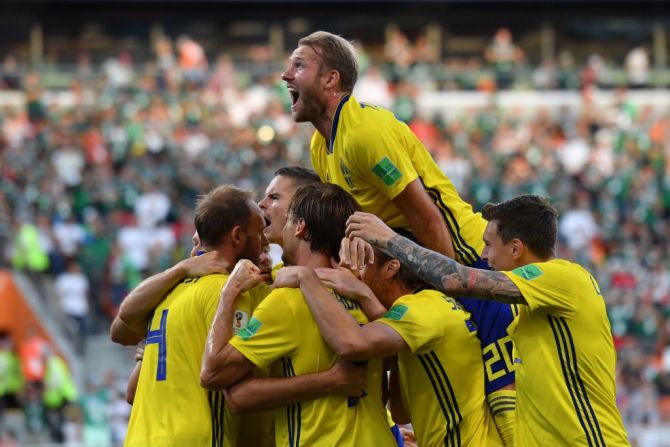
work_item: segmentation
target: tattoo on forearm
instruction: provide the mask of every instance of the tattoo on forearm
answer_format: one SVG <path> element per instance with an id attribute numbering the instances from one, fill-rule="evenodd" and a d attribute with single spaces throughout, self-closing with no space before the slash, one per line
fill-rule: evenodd
<path id="1" fill-rule="evenodd" d="M 443 255 L 422 247 L 399 235 L 395 235 L 389 242 L 385 251 L 400 261 L 403 266 L 436 288 L 450 295 L 459 296 L 472 296 L 509 303 L 526 303 L 518 288 L 507 276 L 500 272 L 468 268 Z"/>

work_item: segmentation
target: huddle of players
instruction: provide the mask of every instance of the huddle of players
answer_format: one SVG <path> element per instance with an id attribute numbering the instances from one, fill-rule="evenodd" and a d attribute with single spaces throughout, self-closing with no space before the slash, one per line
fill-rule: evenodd
<path id="1" fill-rule="evenodd" d="M 140 311 L 151 320 L 146 333 L 146 347 L 127 438 L 126 445 L 248 445 L 258 432 L 266 434 L 267 416 L 255 414 L 257 426 L 246 425 L 257 433 L 239 433 L 240 419 L 229 410 L 256 411 L 273 408 L 276 445 L 396 445 L 386 417 L 382 396 L 383 369 L 381 358 L 401 354 L 392 374 L 391 407 L 397 422 L 412 422 L 421 446 L 449 440 L 449 445 L 501 445 L 485 399 L 482 354 L 474 322 L 456 301 L 435 291 L 397 265 L 397 261 L 376 252 L 376 261 L 363 269 L 361 283 L 348 272 L 330 269 L 333 259 L 338 257 L 348 218 L 359 208 L 354 199 L 340 187 L 320 182 L 318 176 L 303 168 L 280 168 L 257 207 L 248 193 L 229 186 L 221 186 L 203 197 L 197 205 L 195 221 L 201 247 L 210 253 L 181 262 L 184 279 L 152 310 L 146 306 Z M 350 322 L 355 328 L 373 319 L 396 333 L 391 342 L 369 338 L 364 352 L 347 352 L 347 348 L 328 344 L 321 332 L 325 328 L 313 317 L 305 297 L 317 297 L 321 291 L 344 315 L 343 323 L 333 321 L 342 332 Z M 256 264 L 262 254 L 266 238 L 283 246 L 285 264 L 319 271 L 330 286 L 348 280 L 353 286 L 337 295 L 319 283 L 323 289 L 303 296 L 300 288 L 267 287 Z M 191 277 L 208 271 L 204 264 L 213 255 L 222 256 L 228 266 L 236 266 L 230 275 L 219 273 Z M 301 272 L 294 268 L 279 269 L 274 285 L 282 285 Z M 136 318 L 127 311 L 135 296 L 127 297 L 115 324 Z M 369 360 L 365 366 L 338 364 L 336 359 Z M 417 310 L 404 319 L 397 310 L 408 306 Z"/>
<path id="2" fill-rule="evenodd" d="M 613 351 L 603 304 L 591 304 L 596 292 L 583 304 L 592 321 L 584 322 L 569 288 L 546 282 L 568 272 L 582 290 L 582 278 L 598 290 L 589 274 L 553 259 L 556 214 L 544 200 L 527 196 L 488 209 L 490 224 L 463 201 L 414 134 L 389 112 L 358 101 L 350 94 L 356 79 L 356 62 L 349 44 L 337 36 L 319 31 L 301 40 L 282 76 L 293 98 L 292 119 L 312 122 L 316 129 L 311 145 L 313 165 L 319 176 L 297 167 L 279 170 L 258 207 L 247 192 L 222 185 L 199 200 L 194 219 L 203 254 L 186 260 L 144 282 L 126 298 L 112 327 L 112 339 L 129 345 L 147 339 L 126 445 L 263 445 L 272 419 L 275 445 L 395 445 L 384 408 L 386 397 L 395 422 L 412 422 L 419 445 L 626 445 L 625 433 L 614 402 Z M 268 241 L 282 244 L 285 267 L 275 272 L 272 287 L 258 266 Z M 391 227 L 409 229 L 422 244 L 449 257 L 417 247 L 359 209 L 373 213 Z M 519 227 L 519 218 L 533 221 L 534 215 L 542 216 L 538 233 L 549 253 L 540 252 L 534 236 Z M 331 268 L 340 255 L 354 268 L 369 258 L 371 246 L 375 246 L 373 262 L 361 265 L 358 279 L 347 270 Z M 524 327 L 523 352 L 511 346 L 519 309 Z M 537 392 L 544 372 L 537 368 L 541 354 L 556 360 L 547 366 L 547 393 Z M 533 330 L 549 341 L 551 328 L 556 346 L 538 341 L 539 355 L 532 350 Z M 495 265 L 500 244 L 510 250 L 512 262 Z M 519 385 L 519 412 L 516 408 L 514 369 L 523 371 Z M 512 270 L 522 281 L 506 272 L 485 272 L 486 261 L 497 270 Z M 391 375 L 383 373 L 382 358 L 396 358 L 385 364 Z M 547 327 L 536 326 L 538 312 Z M 257 412 L 247 418 L 232 413 Z M 274 409 L 272 418 L 262 411 Z"/>

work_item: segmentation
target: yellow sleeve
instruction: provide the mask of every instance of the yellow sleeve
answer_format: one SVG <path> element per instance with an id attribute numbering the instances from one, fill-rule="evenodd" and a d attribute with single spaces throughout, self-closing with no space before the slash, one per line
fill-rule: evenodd
<path id="1" fill-rule="evenodd" d="M 444 325 L 440 321 L 440 313 L 435 309 L 433 304 L 430 299 L 423 299 L 415 296 L 410 299 L 402 298 L 398 299 L 383 317 L 375 321 L 387 325 L 395 331 L 402 337 L 409 347 L 412 353 L 431 350 L 435 343 L 439 343 L 443 339 Z"/>
<path id="2" fill-rule="evenodd" d="M 293 354 L 297 348 L 298 342 L 298 334 L 295 328 L 299 328 L 299 323 L 296 318 L 291 303 L 293 297 L 288 295 L 296 289 L 277 289 L 269 294 L 256 309 L 246 326 L 236 335 L 231 339 L 230 344 L 259 368 L 266 369 L 277 359 Z"/>
<path id="3" fill-rule="evenodd" d="M 382 124 L 374 127 L 370 126 L 352 135 L 347 153 L 347 164 L 359 177 L 363 178 L 391 201 L 398 196 L 418 175 L 405 145 L 414 143 L 414 137 L 409 128 L 404 123 Z M 400 130 L 400 134 L 407 132 L 407 135 L 399 135 L 394 130 Z M 397 126 L 404 126 L 402 129 Z"/>
<path id="4" fill-rule="evenodd" d="M 579 278 L 569 266 L 550 262 L 530 264 L 504 273 L 518 288 L 532 311 L 541 309 L 565 316 L 571 315 L 576 309 L 575 297 L 577 296 L 575 288 L 579 286 Z"/>

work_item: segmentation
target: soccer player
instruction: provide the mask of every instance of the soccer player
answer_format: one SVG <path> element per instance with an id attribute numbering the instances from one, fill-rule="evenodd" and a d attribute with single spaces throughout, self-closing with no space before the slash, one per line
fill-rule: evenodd
<path id="1" fill-rule="evenodd" d="M 199 384 L 199 370 L 206 336 L 216 308 L 220 291 L 228 279 L 228 274 L 210 274 L 186 279 L 177 285 L 154 310 L 146 335 L 146 345 L 126 441 L 126 446 L 173 445 L 211 446 L 214 441 L 219 445 L 235 445 L 235 423 L 225 409 L 223 393 L 205 391 Z M 262 214 L 249 193 L 230 186 L 223 186 L 213 190 L 199 201 L 195 215 L 196 228 L 204 250 L 215 250 L 231 265 L 241 258 L 248 258 L 258 262 L 263 246 L 267 242 L 263 233 L 265 225 Z"/>
<path id="2" fill-rule="evenodd" d="M 436 288 L 452 295 L 469 295 L 484 299 L 520 304 L 518 324 L 513 336 L 518 356 L 516 363 L 517 404 L 515 446 L 561 445 L 580 446 L 629 446 L 621 417 L 616 407 L 615 368 L 616 356 L 603 298 L 596 280 L 582 266 L 555 257 L 556 231 L 556 212 L 546 200 L 537 196 L 525 195 L 500 204 L 486 206 L 482 212 L 489 221 L 484 237 L 486 246 L 483 255 L 495 272 L 465 267 L 442 255 L 421 247 L 395 233 L 374 215 L 358 212 L 348 220 L 347 234 L 364 239 L 379 249 L 400 260 L 403 265 Z"/>
<path id="3" fill-rule="evenodd" d="M 480 258 L 485 245 L 482 239 L 487 221 L 460 197 L 454 186 L 437 165 L 428 151 L 405 123 L 398 121 L 391 112 L 373 105 L 358 102 L 352 93 L 357 77 L 358 66 L 352 45 L 343 38 L 320 30 L 300 40 L 282 76 L 293 99 L 291 113 L 295 122 L 311 122 L 316 129 L 311 139 L 311 161 L 321 180 L 337 184 L 353 195 L 363 211 L 378 215 L 389 227 L 409 229 L 421 245 L 446 255 L 467 266 L 489 268 Z M 486 369 L 486 391 L 496 417 L 496 423 L 506 441 L 511 439 L 513 433 L 514 387 L 514 366 L 511 361 L 513 349 L 510 335 L 517 309 L 509 304 L 462 299 L 462 303 L 477 325 Z"/>
<path id="4" fill-rule="evenodd" d="M 278 271 L 275 286 L 299 287 L 324 338 L 340 357 L 351 360 L 360 360 L 393 356 L 398 355 L 398 377 L 391 376 L 392 385 L 399 379 L 400 396 L 391 395 L 391 406 L 396 423 L 412 422 L 419 446 L 503 446 L 487 404 L 483 387 L 484 373 L 476 327 L 458 302 L 434 290 L 426 289 L 427 285 L 403 268 L 398 261 L 376 251 L 373 264 L 366 265 L 362 271 L 363 282 L 356 280 L 350 273 L 327 269 L 320 271 L 327 284 L 333 286 L 344 279 L 333 280 L 333 274 L 348 276 L 348 283 L 341 293 L 360 302 L 372 322 L 362 326 L 353 321 L 337 300 L 322 283 L 314 270 L 306 267 L 287 267 Z"/>
<path id="5" fill-rule="evenodd" d="M 258 202 L 259 206 L 263 212 L 266 220 L 267 225 L 265 229 L 265 234 L 270 243 L 282 245 L 282 233 L 286 220 L 289 205 L 297 188 L 303 185 L 314 183 L 320 183 L 321 181 L 317 174 L 313 171 L 304 167 L 294 166 L 288 166 L 277 169 L 273 178 L 267 187 L 263 199 Z"/>
<path id="6" fill-rule="evenodd" d="M 223 340 L 210 339 L 203 361 L 202 382 L 209 389 L 228 388 L 248 376 L 254 366 L 270 370 L 272 377 L 292 377 L 324 370 L 336 363 L 337 356 L 321 336 L 318 326 L 312 317 L 299 289 L 279 288 L 274 290 L 258 307 L 246 327 L 227 343 Z M 395 442 L 389 429 L 381 397 L 381 360 L 374 360 L 367 363 L 367 397 L 360 394 L 348 399 L 336 396 L 324 396 L 308 402 L 298 402 L 275 411 L 275 438 L 278 445 L 393 446 Z M 287 264 L 314 267 L 329 267 L 332 258 L 337 258 L 347 218 L 358 208 L 352 197 L 336 185 L 319 183 L 304 186 L 295 191 L 283 232 L 284 259 Z M 339 302 L 359 324 L 368 321 L 357 302 L 340 297 Z M 212 335 L 221 332 L 213 327 Z M 221 301 L 230 299 L 224 294 Z"/>

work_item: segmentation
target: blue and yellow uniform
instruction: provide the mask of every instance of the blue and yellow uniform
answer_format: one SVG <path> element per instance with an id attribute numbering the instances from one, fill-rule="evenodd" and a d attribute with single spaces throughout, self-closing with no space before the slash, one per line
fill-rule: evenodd
<path id="1" fill-rule="evenodd" d="M 339 185 L 352 195 L 364 211 L 377 215 L 390 227 L 410 228 L 407 219 L 392 201 L 413 181 L 420 178 L 426 190 L 440 211 L 450 233 L 458 261 L 465 265 L 470 265 L 478 260 L 484 246 L 482 238 L 486 224 L 480 213 L 475 213 L 470 204 L 461 199 L 454 186 L 437 165 L 430 154 L 406 124 L 396 119 L 390 111 L 364 103 L 359 103 L 353 96 L 347 95 L 341 101 L 334 116 L 330 142 L 326 142 L 324 138 L 318 131 L 314 132 L 311 142 L 311 159 L 313 167 L 322 180 Z"/>
<path id="2" fill-rule="evenodd" d="M 147 335 L 143 361 L 125 443 L 126 447 L 163 446 L 235 446 L 237 442 L 238 418 L 231 413 L 224 401 L 223 393 L 206 390 L 200 386 L 200 369 L 207 335 L 219 301 L 220 292 L 229 275 L 213 274 L 198 278 L 187 278 L 175 287 L 154 311 Z M 252 299 L 244 293 L 236 302 L 236 318 L 243 320 L 253 312 Z"/>
<path id="3" fill-rule="evenodd" d="M 336 109 L 329 143 L 317 130 L 313 134 L 311 142 L 311 162 L 321 180 L 339 185 L 354 197 L 364 211 L 377 215 L 390 227 L 410 229 L 407 219 L 392 201 L 413 181 L 419 178 L 431 198 L 440 211 L 451 236 L 457 259 L 463 265 L 479 268 L 489 268 L 480 258 L 484 247 L 483 236 L 488 222 L 460 197 L 454 186 L 437 165 L 429 152 L 406 124 L 396 119 L 390 111 L 358 101 L 352 96 L 345 96 Z M 489 393 L 514 382 L 513 366 L 510 361 L 512 350 L 509 337 L 517 311 L 506 304 L 472 299 L 462 301 L 480 330 L 481 345 L 487 367 L 486 389 Z"/>
<path id="4" fill-rule="evenodd" d="M 271 377 L 290 377 L 326 370 L 333 366 L 337 360 L 337 356 L 323 338 L 299 289 L 283 288 L 275 290 L 260 304 L 246 327 L 229 342 L 258 368 L 269 369 Z M 355 400 L 340 396 L 327 396 L 308 402 L 299 402 L 275 411 L 275 437 L 277 446 L 319 445 L 338 446 L 394 446 L 395 442 L 387 423 L 385 410 L 381 398 L 381 380 L 382 370 L 381 359 L 368 361 L 367 390 L 368 396 Z M 359 323 L 364 324 L 367 320 L 358 303 L 338 297 L 343 306 Z"/>
<path id="5" fill-rule="evenodd" d="M 479 342 L 476 336 L 476 326 L 470 320 L 470 315 L 454 300 L 434 290 L 424 290 L 399 298 L 385 315 L 376 321 L 390 327 L 402 337 L 410 349 L 398 354 L 399 379 L 403 403 L 409 414 L 419 446 L 501 446 L 502 443 L 487 404 L 484 391 L 484 373 Z"/>
<path id="6" fill-rule="evenodd" d="M 519 289 L 528 304 L 520 306 L 519 319 L 514 339 L 519 358 L 516 367 L 517 391 L 517 416 L 515 446 L 561 445 L 572 446 L 628 446 L 627 436 L 616 404 L 615 371 L 616 355 L 604 301 L 597 283 L 589 273 L 579 265 L 559 259 L 531 264 L 504 273 Z"/>

